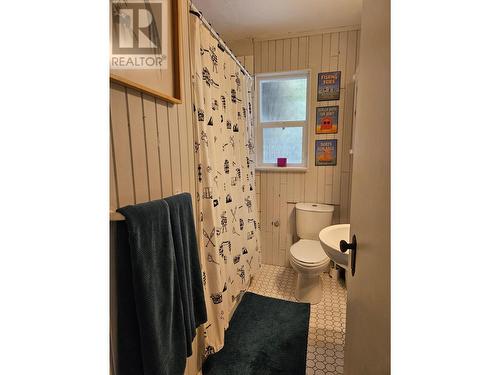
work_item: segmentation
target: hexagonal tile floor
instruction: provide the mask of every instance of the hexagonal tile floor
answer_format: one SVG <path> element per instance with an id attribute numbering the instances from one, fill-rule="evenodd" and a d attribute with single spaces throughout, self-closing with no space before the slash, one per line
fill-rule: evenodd
<path id="1" fill-rule="evenodd" d="M 323 297 L 321 302 L 315 305 L 311 305 L 311 313 L 309 327 L 306 370 L 306 375 L 320 375 L 343 374 L 345 332 L 346 302 L 347 292 L 344 285 L 335 278 L 325 273 L 322 275 L 323 291 Z M 262 265 L 261 270 L 251 283 L 249 291 L 274 298 L 295 301 L 294 292 L 297 274 L 292 268 L 268 265 Z"/>

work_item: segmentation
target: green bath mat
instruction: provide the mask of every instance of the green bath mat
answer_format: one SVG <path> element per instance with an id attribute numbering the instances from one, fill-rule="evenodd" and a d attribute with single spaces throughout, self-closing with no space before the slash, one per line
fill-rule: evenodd
<path id="1" fill-rule="evenodd" d="M 304 375 L 306 367 L 307 341 L 310 312 L 310 304 L 292 302 L 263 296 L 248 292 L 243 297 L 231 321 L 225 336 L 225 344 L 223 349 L 207 358 L 203 366 L 203 375 L 260 375 L 273 374 Z"/>

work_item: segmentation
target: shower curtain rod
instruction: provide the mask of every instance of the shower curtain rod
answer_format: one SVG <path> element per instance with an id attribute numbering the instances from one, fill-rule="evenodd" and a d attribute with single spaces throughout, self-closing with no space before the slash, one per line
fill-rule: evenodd
<path id="1" fill-rule="evenodd" d="M 223 49 L 227 52 L 240 68 L 242 72 L 246 75 L 251 79 L 253 79 L 251 75 L 247 70 L 234 55 L 227 45 L 209 23 L 202 14 L 195 6 L 190 0 L 190 12 L 198 17 L 211 33 L 217 40 L 220 45 L 222 45 Z"/>

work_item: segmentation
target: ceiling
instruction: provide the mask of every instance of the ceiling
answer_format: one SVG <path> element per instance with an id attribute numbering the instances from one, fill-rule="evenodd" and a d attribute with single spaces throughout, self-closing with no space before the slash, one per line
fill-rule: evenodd
<path id="1" fill-rule="evenodd" d="M 361 14 L 362 0 L 193 0 L 193 2 L 224 40 L 231 41 L 249 38 L 269 37 L 282 34 L 304 32 L 346 26 L 357 25 L 361 24 Z"/>

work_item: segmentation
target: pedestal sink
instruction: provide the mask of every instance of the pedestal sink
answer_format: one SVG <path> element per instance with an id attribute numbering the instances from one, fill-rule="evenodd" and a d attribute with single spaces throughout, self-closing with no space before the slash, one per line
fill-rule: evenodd
<path id="1" fill-rule="evenodd" d="M 350 250 L 343 254 L 340 250 L 340 241 L 343 240 L 349 242 L 350 234 L 350 224 L 339 224 L 329 226 L 320 231 L 319 235 L 319 239 L 325 253 L 339 266 L 345 269 L 349 269 L 349 254 Z"/>

